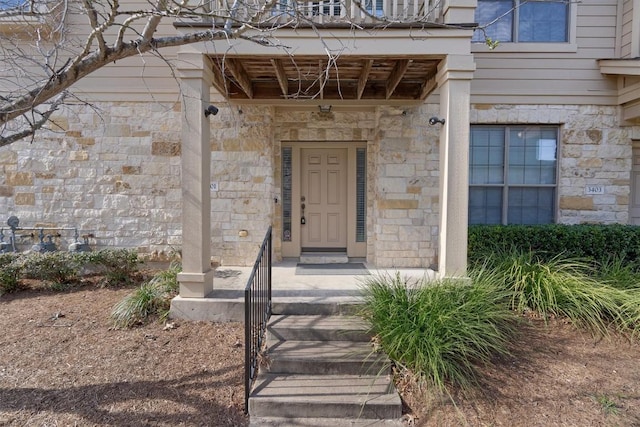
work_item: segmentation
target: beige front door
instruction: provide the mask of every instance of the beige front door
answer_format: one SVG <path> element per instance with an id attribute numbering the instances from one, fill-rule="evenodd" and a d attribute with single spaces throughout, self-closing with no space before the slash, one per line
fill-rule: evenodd
<path id="1" fill-rule="evenodd" d="M 640 225 L 640 147 L 633 147 L 633 160 L 631 176 L 631 190 L 629 219 L 629 223 L 633 225 Z"/>
<path id="2" fill-rule="evenodd" d="M 308 251 L 328 249 L 347 249 L 347 148 L 313 148 L 301 150 L 301 190 L 300 194 L 301 222 L 301 245 L 303 251 Z"/>

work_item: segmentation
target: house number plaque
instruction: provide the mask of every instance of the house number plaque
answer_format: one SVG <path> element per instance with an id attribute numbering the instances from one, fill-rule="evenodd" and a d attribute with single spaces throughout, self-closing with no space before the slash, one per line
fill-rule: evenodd
<path id="1" fill-rule="evenodd" d="M 585 194 L 588 195 L 594 195 L 603 194 L 605 193 L 604 188 L 604 186 L 591 185 L 587 185 L 585 188 Z"/>

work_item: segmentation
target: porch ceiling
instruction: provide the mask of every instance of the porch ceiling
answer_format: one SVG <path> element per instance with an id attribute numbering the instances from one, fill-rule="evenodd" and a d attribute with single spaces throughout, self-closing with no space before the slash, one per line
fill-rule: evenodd
<path id="1" fill-rule="evenodd" d="M 440 59 L 431 57 L 393 57 L 341 56 L 328 62 L 327 57 L 315 56 L 288 56 L 268 57 L 246 56 L 212 56 L 213 86 L 229 100 L 242 101 L 269 101 L 294 99 L 319 101 L 324 100 L 405 100 L 422 101 L 436 88 L 435 76 Z"/>

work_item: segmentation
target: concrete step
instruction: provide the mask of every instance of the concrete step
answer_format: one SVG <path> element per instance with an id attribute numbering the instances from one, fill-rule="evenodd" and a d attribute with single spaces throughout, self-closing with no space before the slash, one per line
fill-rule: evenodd
<path id="1" fill-rule="evenodd" d="M 272 303 L 272 313 L 278 315 L 355 315 L 362 306 L 362 302 L 361 298 L 353 296 L 354 297 L 336 297 L 308 298 L 308 301 L 301 301 L 305 298 L 298 298 L 297 301 L 291 301 L 290 298 L 284 298 L 274 297 Z"/>
<path id="2" fill-rule="evenodd" d="M 390 377 L 386 375 L 374 376 L 343 375 L 339 376 L 325 375 L 306 375 L 260 374 L 249 401 L 249 413 L 252 418 L 271 417 L 300 419 L 307 418 L 374 419 L 387 419 L 396 420 L 401 418 L 401 402 Z"/>
<path id="3" fill-rule="evenodd" d="M 249 427 L 407 427 L 401 420 L 384 420 L 362 419 L 326 418 L 303 418 L 259 417 L 251 417 Z"/>
<path id="4" fill-rule="evenodd" d="M 367 332 L 367 324 L 360 318 L 353 316 L 329 316 L 285 315 L 273 315 L 267 328 L 268 340 L 273 341 L 342 341 L 370 341 L 370 336 Z"/>
<path id="5" fill-rule="evenodd" d="M 390 361 L 384 353 L 374 353 L 372 345 L 367 342 L 329 341 L 280 341 L 274 343 L 268 341 L 268 372 L 284 374 L 313 374 L 336 375 L 342 374 L 359 375 L 385 375 L 389 373 Z"/>
<path id="6" fill-rule="evenodd" d="M 300 256 L 299 262 L 302 264 L 327 264 L 346 263 L 350 262 L 346 252 L 303 252 Z"/>

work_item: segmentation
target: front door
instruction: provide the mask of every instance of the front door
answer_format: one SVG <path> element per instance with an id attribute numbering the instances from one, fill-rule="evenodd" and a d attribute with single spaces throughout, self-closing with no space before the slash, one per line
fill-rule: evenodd
<path id="1" fill-rule="evenodd" d="M 319 251 L 333 249 L 346 250 L 347 244 L 347 148 L 311 148 L 301 150 L 301 190 L 300 194 L 301 222 L 301 245 L 303 251 Z"/>

